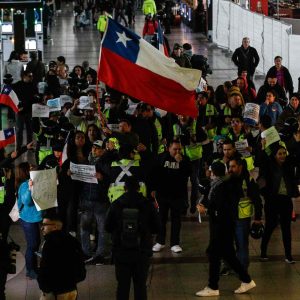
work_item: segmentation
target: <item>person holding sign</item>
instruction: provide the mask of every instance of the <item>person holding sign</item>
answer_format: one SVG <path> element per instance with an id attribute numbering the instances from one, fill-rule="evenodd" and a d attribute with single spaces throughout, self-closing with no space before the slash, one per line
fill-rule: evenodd
<path id="1" fill-rule="evenodd" d="M 16 169 L 16 175 L 15 175 L 17 191 L 17 201 L 20 217 L 21 223 L 25 236 L 27 247 L 25 256 L 26 268 L 26 276 L 30 279 L 37 279 L 37 258 L 34 252 L 38 251 L 40 243 L 40 235 L 39 224 L 42 220 L 41 211 L 38 211 L 33 201 L 31 193 L 32 183 L 30 179 L 30 166 L 28 162 L 25 162 L 18 165 Z"/>

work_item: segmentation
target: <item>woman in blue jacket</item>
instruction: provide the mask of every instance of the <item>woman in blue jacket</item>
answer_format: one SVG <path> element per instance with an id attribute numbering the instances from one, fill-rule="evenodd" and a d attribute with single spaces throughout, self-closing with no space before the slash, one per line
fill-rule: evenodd
<path id="1" fill-rule="evenodd" d="M 271 117 L 272 121 L 272 125 L 275 125 L 276 121 L 283 111 L 282 107 L 281 106 L 277 101 L 277 93 L 273 90 L 267 92 L 265 102 L 260 105 L 260 113 L 259 111 L 260 119 L 263 115 L 267 115 Z"/>
<path id="2" fill-rule="evenodd" d="M 25 237 L 27 243 L 27 247 L 25 256 L 26 266 L 26 276 L 31 279 L 36 279 L 37 275 L 37 258 L 35 252 L 39 250 L 40 240 L 40 231 L 39 224 L 42 219 L 41 212 L 37 210 L 33 201 L 31 193 L 32 181 L 28 179 L 30 179 L 30 168 L 29 163 L 25 162 L 19 164 L 16 169 L 16 180 L 17 198 L 21 224 L 24 231 Z"/>

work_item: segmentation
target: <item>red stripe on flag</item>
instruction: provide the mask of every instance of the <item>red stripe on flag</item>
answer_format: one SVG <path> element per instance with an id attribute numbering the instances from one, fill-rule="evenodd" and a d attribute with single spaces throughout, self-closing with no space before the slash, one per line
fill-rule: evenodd
<path id="1" fill-rule="evenodd" d="M 5 140 L 1 140 L 0 143 L 0 148 L 3 148 L 10 144 L 16 143 L 15 142 L 15 135 L 12 136 Z"/>
<path id="2" fill-rule="evenodd" d="M 2 104 L 8 106 L 16 113 L 20 110 L 18 108 L 15 104 L 9 95 L 4 94 L 0 94 L 0 104 Z"/>
<path id="3" fill-rule="evenodd" d="M 123 58 L 106 48 L 102 48 L 101 51 L 99 74 L 99 80 L 111 87 L 121 92 L 169 112 L 185 115 L 193 117 L 197 117 L 198 113 L 196 106 L 195 96 L 195 92 L 186 90 L 184 87 L 177 82 L 159 75 L 133 63 L 128 60 Z"/>

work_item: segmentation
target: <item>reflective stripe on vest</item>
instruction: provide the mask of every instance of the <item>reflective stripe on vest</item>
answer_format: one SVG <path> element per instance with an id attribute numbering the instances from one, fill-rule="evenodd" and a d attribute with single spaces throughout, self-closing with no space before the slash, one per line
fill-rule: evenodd
<path id="1" fill-rule="evenodd" d="M 135 166 L 133 167 L 138 167 L 140 166 L 139 161 L 133 160 L 123 159 L 121 160 L 112 162 L 111 167 L 120 167 L 122 170 L 116 179 L 114 183 L 111 184 L 108 190 L 108 196 L 110 201 L 112 202 L 116 200 L 118 198 L 125 193 L 124 184 L 124 182 L 120 182 L 125 175 L 129 176 L 133 176 L 132 175 L 130 171 L 130 167 Z M 145 188 L 141 188 L 140 191 L 143 192 L 143 196 L 144 194 L 144 189 L 146 192 L 146 186 Z M 141 182 L 140 185 L 142 187 Z"/>

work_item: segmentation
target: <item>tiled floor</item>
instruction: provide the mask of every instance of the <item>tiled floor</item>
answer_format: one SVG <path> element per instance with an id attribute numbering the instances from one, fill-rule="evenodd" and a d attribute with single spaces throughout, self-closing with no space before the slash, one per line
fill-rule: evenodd
<path id="1" fill-rule="evenodd" d="M 197 218 L 186 217 L 183 223 L 182 230 L 182 246 L 184 250 L 182 254 L 173 255 L 167 247 L 162 253 L 154 255 L 153 263 L 149 279 L 149 287 L 148 292 L 150 300 L 182 300 L 195 299 L 194 293 L 207 284 L 208 268 L 205 252 L 208 238 L 208 224 L 206 220 L 201 224 L 197 223 Z M 300 247 L 299 220 L 292 224 L 293 232 L 293 249 L 294 256 L 299 262 L 294 265 L 287 265 L 283 260 L 283 248 L 279 228 L 275 232 L 269 247 L 270 262 L 262 263 L 258 261 L 259 241 L 251 240 L 250 247 L 251 262 L 250 273 L 257 284 L 257 288 L 247 295 L 234 296 L 232 292 L 240 283 L 234 275 L 222 277 L 220 281 L 221 299 L 262 300 L 276 300 L 283 299 L 300 300 Z M 80 29 L 75 32 L 73 30 L 73 18 L 71 14 L 71 6 L 64 8 L 63 13 L 57 19 L 51 33 L 53 44 L 47 45 L 45 53 L 45 62 L 54 59 L 59 55 L 64 55 L 70 68 L 88 58 L 92 67 L 97 68 L 98 55 L 100 42 L 98 32 L 94 29 Z M 181 27 L 172 29 L 172 33 L 169 37 L 171 47 L 176 42 L 188 42 L 192 44 L 195 52 L 207 54 L 214 73 L 209 78 L 209 82 L 215 87 L 224 81 L 235 77 L 236 69 L 230 61 L 230 56 L 224 51 L 207 42 L 200 34 L 192 34 L 190 29 L 181 24 Z M 103 300 L 114 299 L 116 284 L 113 265 L 89 266 L 87 278 L 83 283 L 79 284 L 79 300 Z M 7 300 L 34 300 L 39 299 L 39 291 L 36 281 L 27 281 L 24 270 L 7 283 Z M 13 225 L 12 230 L 12 236 L 22 247 L 24 252 L 25 244 L 22 230 L 19 225 Z M 141 32 L 142 24 L 142 17 L 137 17 L 136 32 Z"/>

